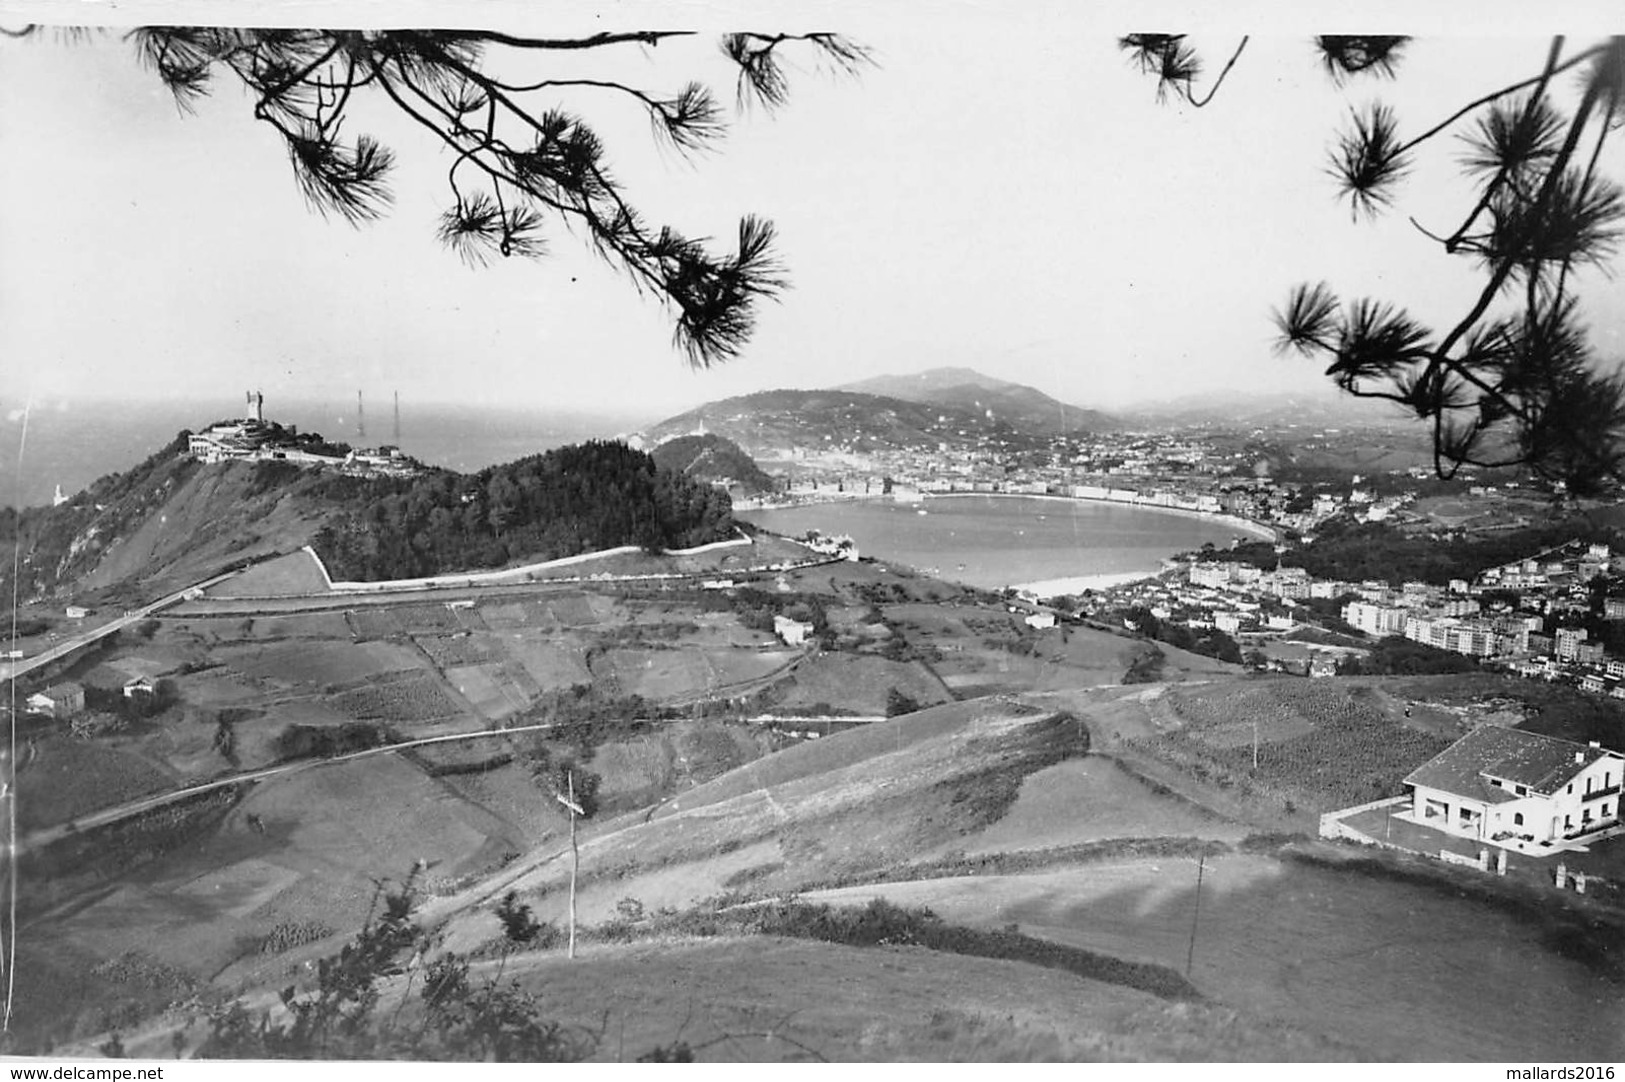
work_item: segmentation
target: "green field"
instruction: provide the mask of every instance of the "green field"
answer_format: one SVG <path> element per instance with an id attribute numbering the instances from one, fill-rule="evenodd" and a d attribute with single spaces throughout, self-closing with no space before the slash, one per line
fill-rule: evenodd
<path id="1" fill-rule="evenodd" d="M 495 720 L 504 718 L 525 709 L 536 696 L 529 689 L 535 689 L 536 685 L 521 668 L 510 663 L 488 663 L 447 668 L 444 675 L 484 718 Z"/>
<path id="2" fill-rule="evenodd" d="M 130 740 L 90 741 L 76 739 L 63 730 L 40 735 L 19 750 L 19 769 L 16 781 L 18 828 L 26 831 L 70 821 L 85 814 L 172 787 L 174 776 L 129 749 Z"/>
<path id="3" fill-rule="evenodd" d="M 519 663 L 542 690 L 564 689 L 592 683 L 593 675 L 586 665 L 584 646 L 567 639 L 563 639 L 538 631 L 506 632 L 503 644 L 505 652 Z"/>
<path id="4" fill-rule="evenodd" d="M 321 594 L 329 592 L 327 583 L 317 563 L 307 551 L 299 550 L 252 566 L 246 570 L 210 588 L 207 596 L 225 598 L 273 597 L 306 594 Z"/>
<path id="5" fill-rule="evenodd" d="M 840 653 L 819 653 L 796 665 L 792 677 L 774 687 L 775 706 L 811 707 L 820 704 L 836 704 L 856 714 L 881 715 L 885 713 L 890 690 L 894 688 L 926 706 L 954 698 L 934 674 L 920 662 L 897 662 L 875 656 Z"/>
<path id="6" fill-rule="evenodd" d="M 503 661 L 505 656 L 500 638 L 493 633 L 455 632 L 448 635 L 417 635 L 414 640 L 438 667 L 475 665 Z"/>
<path id="7" fill-rule="evenodd" d="M 443 604 L 415 604 L 400 606 L 359 606 L 350 612 L 350 621 L 357 637 L 365 639 L 389 638 L 400 635 L 421 635 L 448 634 L 469 629 L 470 623 L 478 619 L 471 609 L 452 610 Z"/>
<path id="8" fill-rule="evenodd" d="M 421 659 L 409 649 L 396 644 L 376 641 L 356 643 L 329 640 L 286 642 L 233 650 L 220 650 L 214 655 L 249 678 L 294 686 L 332 687 L 357 683 L 386 674 L 404 672 L 421 667 Z"/>
<path id="9" fill-rule="evenodd" d="M 918 947 L 875 950 L 762 937 L 588 946 L 588 964 L 572 963 L 556 953 L 527 956 L 510 969 L 523 985 L 549 996 L 563 1021 L 592 1030 L 610 1017 L 614 1035 L 592 1058 L 600 1062 L 617 1060 L 628 1050 L 668 1047 L 680 1038 L 703 1050 L 700 1059 L 757 1062 L 855 1061 L 1008 1063 L 1116 1060 L 1189 1061 L 1351 1058 L 1350 1050 L 1329 1041 L 1216 1006 L 1167 1003 L 1146 993 L 1009 961 L 935 954 Z"/>
<path id="10" fill-rule="evenodd" d="M 1338 680 L 1283 678 L 1172 688 L 1164 700 L 1178 724 L 1158 734 L 1128 740 L 1129 746 L 1178 766 L 1199 780 L 1316 813 L 1397 794 L 1405 775 L 1444 748 L 1450 741 L 1407 723 L 1392 701 L 1371 688 Z M 1257 767 L 1253 765 L 1253 731 L 1257 727 Z"/>
<path id="11" fill-rule="evenodd" d="M 972 855 L 1039 849 L 1119 838 L 1198 837 L 1238 842 L 1249 832 L 1247 826 L 1228 821 L 1192 803 L 1161 799 L 1111 757 L 1093 756 L 1067 760 L 1026 777 L 1018 797 L 1005 816 L 979 832 L 945 847 L 944 851 L 961 850 Z"/>
<path id="12" fill-rule="evenodd" d="M 763 678 L 780 669 L 797 655 L 794 650 L 764 651 L 729 649 L 626 649 L 609 649 L 595 657 L 592 666 L 595 678 L 611 682 L 623 694 L 634 694 L 656 701 L 691 698 L 726 690 L 738 684 Z"/>
<path id="13" fill-rule="evenodd" d="M 534 601 L 516 600 L 500 602 L 485 602 L 478 606 L 478 610 L 486 626 L 493 630 L 506 630 L 550 624 L 551 620 L 542 605 Z"/>
<path id="14" fill-rule="evenodd" d="M 256 618 L 251 631 L 256 639 L 307 638 L 321 640 L 346 640 L 352 637 L 344 612 L 325 612 Z"/>

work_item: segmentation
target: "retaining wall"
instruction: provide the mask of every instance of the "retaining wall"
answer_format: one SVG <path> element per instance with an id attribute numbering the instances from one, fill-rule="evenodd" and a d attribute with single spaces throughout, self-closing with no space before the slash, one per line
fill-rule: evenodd
<path id="1" fill-rule="evenodd" d="M 336 593 L 367 593 L 505 584 L 526 581 L 535 573 L 573 566 L 612 556 L 634 554 L 644 551 L 639 545 L 623 546 L 510 568 L 479 572 L 468 572 L 409 579 L 360 582 L 332 580 L 323 562 L 311 546 L 307 545 L 302 548 L 315 563 L 329 591 Z M 727 548 L 752 545 L 753 541 L 740 530 L 735 538 L 682 550 L 662 550 L 668 556 L 691 556 Z M 631 578 L 679 577 L 672 576 L 648 575 L 644 576 L 624 576 Z"/>

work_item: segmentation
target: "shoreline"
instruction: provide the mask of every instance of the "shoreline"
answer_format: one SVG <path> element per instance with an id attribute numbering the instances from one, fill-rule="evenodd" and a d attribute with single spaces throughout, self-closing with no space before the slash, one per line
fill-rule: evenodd
<path id="1" fill-rule="evenodd" d="M 952 493 L 923 493 L 924 499 L 935 499 L 961 497 L 980 497 L 1041 500 L 1075 503 L 1088 503 L 1131 508 L 1144 511 L 1165 513 L 1222 523 L 1245 531 L 1254 535 L 1256 539 L 1275 542 L 1279 539 L 1278 531 L 1267 525 L 1223 512 L 1212 512 L 1140 502 L 1052 494 L 992 493 Z M 883 495 L 880 499 L 895 499 Z"/>
<path id="2" fill-rule="evenodd" d="M 1112 572 L 1056 578 L 1016 584 L 1012 587 L 1019 592 L 1033 595 L 1041 601 L 1047 601 L 1059 596 L 1078 595 L 1088 591 L 1102 591 L 1129 584 L 1158 578 L 1164 570 L 1149 572 Z"/>
<path id="3" fill-rule="evenodd" d="M 1049 494 L 952 492 L 948 493 L 923 493 L 901 499 L 892 494 L 854 493 L 834 494 L 776 506 L 747 508 L 742 514 L 755 510 L 770 511 L 836 505 L 857 502 L 888 502 L 915 507 L 929 500 L 960 498 L 986 498 L 1019 499 L 1067 503 L 1090 503 L 1124 507 L 1140 511 L 1161 512 L 1220 523 L 1238 529 L 1260 540 L 1277 541 L 1278 533 L 1268 526 L 1232 515 L 1117 500 Z M 997 590 L 1011 589 L 1046 600 L 1065 595 L 1077 595 L 1089 591 L 1103 591 L 1133 583 L 1156 579 L 1172 568 L 1171 555 L 1159 558 L 1157 567 L 1140 570 L 1096 572 L 1001 584 L 985 588 Z M 887 561 L 910 567 L 918 573 L 953 582 L 960 581 L 938 569 L 905 564 L 897 560 Z"/>
<path id="4" fill-rule="evenodd" d="M 1129 508 L 1137 510 L 1196 518 L 1224 524 L 1250 534 L 1256 540 L 1278 542 L 1280 535 L 1275 528 L 1252 520 L 1220 512 L 1212 512 L 1147 503 L 1054 494 L 1037 494 L 994 492 L 931 492 L 918 494 L 918 498 L 899 499 L 895 494 L 850 493 L 821 496 L 793 503 L 745 507 L 743 512 L 787 510 L 801 507 L 843 503 L 854 501 L 883 501 L 908 505 L 933 500 L 959 498 L 1023 499 L 1071 503 L 1086 503 Z"/>

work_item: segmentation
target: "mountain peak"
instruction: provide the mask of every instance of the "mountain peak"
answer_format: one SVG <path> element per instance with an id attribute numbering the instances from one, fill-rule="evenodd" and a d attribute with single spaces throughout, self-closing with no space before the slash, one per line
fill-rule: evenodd
<path id="1" fill-rule="evenodd" d="M 1116 427 L 1113 419 L 1097 411 L 1064 403 L 1032 387 L 992 377 L 967 367 L 940 367 L 904 375 L 883 375 L 844 385 L 838 390 L 886 396 L 912 402 L 955 407 L 987 412 L 1019 429 L 1042 434 L 1054 434 L 1082 430 L 1100 430 Z"/>

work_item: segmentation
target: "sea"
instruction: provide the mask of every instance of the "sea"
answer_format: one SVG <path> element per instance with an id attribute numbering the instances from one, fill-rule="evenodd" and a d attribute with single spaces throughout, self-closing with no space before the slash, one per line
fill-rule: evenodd
<path id="1" fill-rule="evenodd" d="M 170 442 L 183 429 L 195 430 L 244 413 L 241 401 L 108 402 L 87 400 L 55 400 L 24 405 L 13 400 L 0 402 L 0 506 L 26 507 L 50 503 L 58 489 L 68 497 L 104 475 L 128 470 Z M 659 421 L 659 416 L 401 402 L 398 434 L 393 399 L 365 402 L 364 426 L 357 426 L 354 400 L 266 403 L 267 418 L 355 446 L 394 444 L 426 464 L 469 472 L 591 438 L 613 438 Z"/>
<path id="2" fill-rule="evenodd" d="M 983 588 L 1022 587 L 1043 595 L 1078 592 L 1156 574 L 1172 554 L 1200 548 L 1205 542 L 1226 548 L 1235 537 L 1253 538 L 1234 523 L 1188 513 L 1063 498 L 970 495 L 933 497 L 916 504 L 875 498 L 740 512 L 738 518 L 793 538 L 811 531 L 853 537 L 861 554 L 898 562 L 952 581 Z"/>

